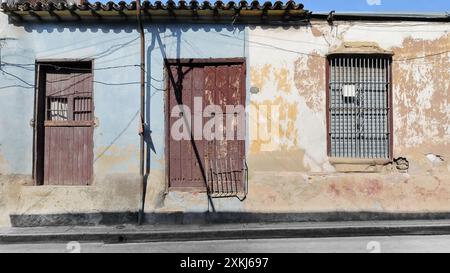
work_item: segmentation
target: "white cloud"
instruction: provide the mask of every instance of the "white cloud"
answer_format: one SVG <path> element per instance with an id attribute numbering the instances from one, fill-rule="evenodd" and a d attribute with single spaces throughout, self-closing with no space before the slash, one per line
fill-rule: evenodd
<path id="1" fill-rule="evenodd" d="M 366 0 L 367 4 L 372 6 L 375 5 L 381 5 L 381 0 Z"/>

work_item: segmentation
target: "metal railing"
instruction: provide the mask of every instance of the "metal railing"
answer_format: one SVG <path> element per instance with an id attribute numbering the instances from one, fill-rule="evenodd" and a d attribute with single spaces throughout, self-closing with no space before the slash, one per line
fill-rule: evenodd
<path id="1" fill-rule="evenodd" d="M 236 197 L 242 200 L 246 197 L 248 190 L 248 167 L 245 158 L 241 160 L 232 158 L 212 159 L 205 158 L 205 170 L 207 182 L 207 187 L 208 193 L 212 198 Z"/>

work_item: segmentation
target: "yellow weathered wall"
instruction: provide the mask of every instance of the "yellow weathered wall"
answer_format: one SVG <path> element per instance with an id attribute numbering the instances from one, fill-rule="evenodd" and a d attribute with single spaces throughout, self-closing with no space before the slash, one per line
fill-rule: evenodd
<path id="1" fill-rule="evenodd" d="M 450 210 L 450 164 L 450 97 L 450 37 L 448 24 L 411 22 L 389 23 L 337 22 L 333 27 L 324 22 L 313 21 L 310 26 L 297 28 L 252 28 L 249 34 L 249 47 L 250 85 L 260 88 L 260 93 L 250 95 L 250 103 L 257 106 L 270 105 L 280 106 L 280 122 L 274 126 L 280 128 L 279 138 L 271 142 L 249 141 L 248 162 L 250 170 L 250 190 L 244 210 L 252 211 L 303 212 L 336 211 L 413 212 L 437 212 Z M 379 167 L 380 173 L 337 173 L 326 154 L 326 127 L 325 76 L 326 54 L 339 46 L 344 42 L 376 42 L 383 50 L 393 51 L 393 90 L 394 158 L 405 157 L 411 163 L 407 173 L 399 173 L 394 166 Z M 250 134 L 257 134 L 258 127 L 256 115 L 250 115 Z M 429 153 L 441 155 L 444 160 L 432 162 L 425 156 Z"/>

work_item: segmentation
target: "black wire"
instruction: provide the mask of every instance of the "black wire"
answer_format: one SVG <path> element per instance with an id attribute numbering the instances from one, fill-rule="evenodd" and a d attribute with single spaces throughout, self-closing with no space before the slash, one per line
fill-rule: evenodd
<path id="1" fill-rule="evenodd" d="M 2 69 L 1 67 L 0 70 L 0 71 L 10 76 L 15 78 L 25 84 L 29 86 L 30 87 L 34 87 L 34 84 L 30 84 L 19 77 Z"/>
<path id="2" fill-rule="evenodd" d="M 448 51 L 444 51 L 436 53 L 426 55 L 415 57 L 399 59 L 395 59 L 392 61 L 396 62 L 400 62 L 412 60 L 421 59 L 445 54 L 450 53 L 450 50 L 446 50 Z"/>
<path id="3" fill-rule="evenodd" d="M 140 84 L 140 82 L 131 82 L 113 83 L 109 83 L 101 81 L 94 80 L 93 83 L 94 83 L 111 86 L 118 86 L 129 85 Z M 33 88 L 36 86 L 33 84 L 31 84 L 22 79 L 18 76 L 9 72 L 6 71 L 0 68 L 0 71 L 20 81 L 29 86 L 26 88 Z M 165 89 L 159 88 L 150 83 L 150 85 L 151 87 L 157 91 L 165 91 Z M 0 89 L 4 89 L 14 87 L 22 87 L 24 86 L 16 85 L 9 85 L 11 86 L 0 87 Z M 146 81 L 145 84 L 148 84 L 149 82 Z"/>
<path id="4" fill-rule="evenodd" d="M 130 67 L 139 67 L 140 69 L 140 65 L 136 65 L 132 64 L 128 65 L 114 66 L 95 68 L 94 69 L 88 68 L 82 68 L 70 67 L 55 65 L 56 64 L 39 63 L 40 66 L 44 66 L 51 67 L 57 70 L 64 69 L 69 70 L 80 71 L 84 71 L 88 72 L 93 71 L 97 71 L 115 69 Z M 26 66 L 33 66 L 33 67 L 37 64 L 16 64 L 5 62 L 3 62 L 3 65 L 18 67 L 24 68 Z M 163 80 L 157 79 L 153 77 L 150 78 L 153 80 L 159 82 L 163 82 Z M 27 69 L 27 70 L 31 71 L 35 69 L 34 68 L 32 69 Z M 147 72 L 145 69 L 143 70 Z"/>

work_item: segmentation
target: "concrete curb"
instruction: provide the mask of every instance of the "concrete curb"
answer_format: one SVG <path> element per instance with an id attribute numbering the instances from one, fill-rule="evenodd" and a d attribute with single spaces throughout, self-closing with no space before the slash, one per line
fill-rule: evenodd
<path id="1" fill-rule="evenodd" d="M 290 223 L 284 224 L 231 225 L 185 226 L 164 227 L 152 226 L 144 226 L 140 227 L 132 226 L 119 230 L 114 227 L 66 227 L 65 232 L 61 227 L 55 229 L 51 227 L 38 229 L 34 228 L 13 228 L 0 233 L 0 243 L 5 244 L 24 243 L 67 242 L 71 241 L 88 242 L 123 243 L 171 241 L 229 240 L 234 239 L 291 238 L 336 237 L 364 236 L 421 235 L 441 235 L 450 234 L 450 221 L 434 221 L 414 222 L 404 221 L 403 223 L 388 221 L 374 222 L 300 223 L 294 224 Z"/>

